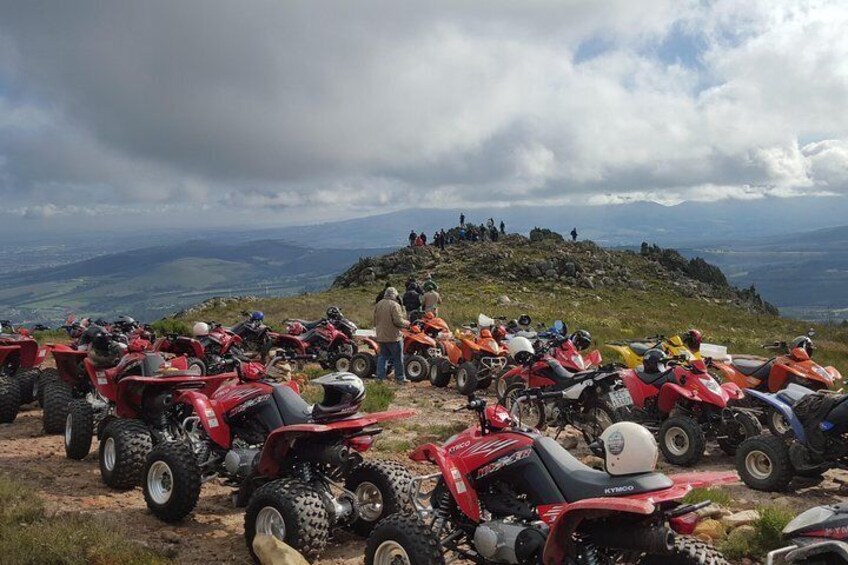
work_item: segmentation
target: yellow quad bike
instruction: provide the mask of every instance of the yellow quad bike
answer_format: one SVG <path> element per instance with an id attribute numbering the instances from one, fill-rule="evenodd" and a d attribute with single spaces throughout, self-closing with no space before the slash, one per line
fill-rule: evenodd
<path id="1" fill-rule="evenodd" d="M 651 349 L 661 348 L 669 357 L 677 357 L 681 359 L 696 360 L 702 358 L 700 348 L 701 333 L 696 330 L 691 330 L 681 335 L 667 337 L 659 335 L 640 340 L 608 342 L 605 346 L 619 353 L 628 368 L 634 369 L 642 364 L 644 354 Z"/>

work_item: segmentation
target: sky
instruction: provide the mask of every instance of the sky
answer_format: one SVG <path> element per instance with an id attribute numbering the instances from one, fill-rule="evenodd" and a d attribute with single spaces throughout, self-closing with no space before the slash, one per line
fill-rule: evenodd
<path id="1" fill-rule="evenodd" d="M 93 224 L 121 226 L 131 219 L 155 227 L 176 221 L 295 224 L 424 206 L 461 207 L 584 203 L 602 205 L 648 200 L 668 204 L 689 201 L 834 196 L 843 207 L 848 186 L 848 2 L 838 1 L 534 0 L 323 1 L 267 0 L 4 1 L 0 10 L 0 225 L 17 226 L 32 221 L 58 228 Z"/>

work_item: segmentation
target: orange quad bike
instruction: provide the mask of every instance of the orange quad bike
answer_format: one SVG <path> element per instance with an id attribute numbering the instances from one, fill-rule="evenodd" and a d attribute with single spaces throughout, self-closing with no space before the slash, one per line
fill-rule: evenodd
<path id="1" fill-rule="evenodd" d="M 418 382 L 427 378 L 430 361 L 442 356 L 442 350 L 436 340 L 425 333 L 420 324 L 416 323 L 411 324 L 410 328 L 401 330 L 403 339 L 404 371 L 406 378 L 413 382 Z M 372 350 L 363 350 L 354 355 L 351 359 L 351 372 L 362 378 L 372 377 L 376 371 L 376 357 L 379 353 L 379 344 L 371 341 Z"/>
<path id="2" fill-rule="evenodd" d="M 710 366 L 718 371 L 725 381 L 734 383 L 743 389 L 751 389 L 766 393 L 776 393 L 792 383 L 813 390 L 837 389 L 841 384 L 842 378 L 840 372 L 833 366 L 822 367 L 812 360 L 814 349 L 812 340 L 807 336 L 800 336 L 790 343 L 780 342 L 763 345 L 763 349 L 778 350 L 781 354 L 771 358 L 748 355 L 733 355 L 730 361 L 710 360 Z M 764 422 L 775 436 L 784 437 L 792 433 L 782 414 L 772 408 L 767 407 L 764 416 Z"/>
<path id="3" fill-rule="evenodd" d="M 464 395 L 472 394 L 475 390 L 487 388 L 492 382 L 507 366 L 508 352 L 494 337 L 491 328 L 482 328 L 477 335 L 468 330 L 457 330 L 453 339 L 440 342 L 445 355 L 434 360 L 430 365 L 429 377 L 432 385 L 440 388 L 448 385 L 455 374 L 456 377 L 456 389 Z"/>

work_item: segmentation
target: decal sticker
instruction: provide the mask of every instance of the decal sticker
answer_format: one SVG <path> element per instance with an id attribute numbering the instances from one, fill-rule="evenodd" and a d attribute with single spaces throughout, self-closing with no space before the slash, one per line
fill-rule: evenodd
<path id="1" fill-rule="evenodd" d="M 97 384 L 102 385 L 106 385 L 107 381 L 106 376 L 104 371 L 96 371 L 96 376 Z"/>
<path id="2" fill-rule="evenodd" d="M 452 453 L 458 450 L 466 447 L 470 445 L 471 441 L 469 440 L 456 445 L 451 447 L 447 452 Z"/>
<path id="3" fill-rule="evenodd" d="M 460 494 L 465 493 L 467 489 L 461 474 L 457 468 L 453 467 L 450 470 L 452 478 L 455 484 L 457 493 Z"/>
<path id="4" fill-rule="evenodd" d="M 502 458 L 479 469 L 477 475 L 478 479 L 493 473 L 516 462 L 524 459 L 530 456 L 531 452 L 530 447 L 513 453 Z"/>
<path id="5" fill-rule="evenodd" d="M 625 446 L 625 441 L 624 437 L 622 433 L 618 431 L 613 431 L 605 442 L 607 448 L 611 454 L 616 456 L 620 455 L 623 451 Z"/>
<path id="6" fill-rule="evenodd" d="M 636 488 L 632 485 L 626 485 L 622 486 L 605 488 L 603 493 L 606 495 L 612 495 L 621 494 L 632 491 Z"/>
<path id="7" fill-rule="evenodd" d="M 502 449 L 517 443 L 518 443 L 518 440 L 494 440 L 480 443 L 470 448 L 464 455 L 490 455 Z"/>
<path id="8" fill-rule="evenodd" d="M 553 525 L 559 516 L 563 513 L 567 506 L 566 504 L 558 504 L 547 507 L 539 507 L 540 518 L 548 525 Z"/>
<path id="9" fill-rule="evenodd" d="M 205 408 L 205 414 L 208 421 L 208 427 L 213 428 L 218 427 L 219 423 L 216 415 L 214 411 L 210 408 Z"/>

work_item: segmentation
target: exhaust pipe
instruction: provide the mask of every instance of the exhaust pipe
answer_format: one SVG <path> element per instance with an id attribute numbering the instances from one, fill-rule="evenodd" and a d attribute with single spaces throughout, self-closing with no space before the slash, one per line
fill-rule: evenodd
<path id="1" fill-rule="evenodd" d="M 589 535 L 592 541 L 599 546 L 620 550 L 639 551 L 656 554 L 670 553 L 674 546 L 674 533 L 666 527 L 632 527 L 628 524 L 623 523 L 615 524 L 605 523 L 607 524 L 595 524 L 581 530 Z"/>

